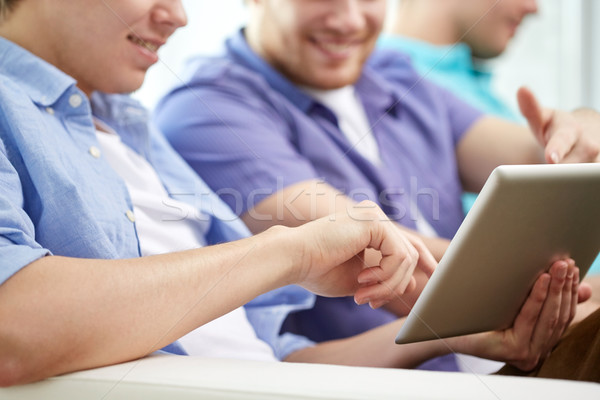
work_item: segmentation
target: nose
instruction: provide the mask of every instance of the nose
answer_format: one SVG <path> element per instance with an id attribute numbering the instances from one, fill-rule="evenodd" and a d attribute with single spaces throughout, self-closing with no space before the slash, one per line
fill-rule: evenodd
<path id="1" fill-rule="evenodd" d="M 346 34 L 355 32 L 365 28 L 366 21 L 365 14 L 360 3 L 364 0 L 335 0 L 331 2 L 332 7 L 326 19 L 326 26 L 330 28 Z"/>
<path id="2" fill-rule="evenodd" d="M 171 28 L 169 34 L 174 32 L 177 29 L 186 25 L 187 25 L 187 17 L 181 0 L 165 0 L 160 2 L 160 5 L 155 8 L 152 13 L 152 18 L 154 22 L 163 26 L 167 26 Z"/>

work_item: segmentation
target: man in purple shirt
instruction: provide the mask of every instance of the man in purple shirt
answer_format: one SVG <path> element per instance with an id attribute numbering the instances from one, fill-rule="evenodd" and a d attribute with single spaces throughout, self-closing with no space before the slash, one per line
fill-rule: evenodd
<path id="1" fill-rule="evenodd" d="M 463 189 L 479 191 L 492 169 L 499 164 L 544 162 L 598 161 L 599 138 L 579 128 L 578 120 L 599 126 L 598 116 L 590 111 L 544 113 L 527 90 L 520 91 L 521 104 L 535 134 L 518 125 L 484 116 L 446 91 L 420 78 L 406 58 L 397 53 L 371 53 L 385 16 L 385 1 L 334 0 L 314 2 L 281 0 L 273 1 L 248 1 L 250 19 L 246 28 L 227 41 L 224 55 L 194 61 L 192 78 L 170 92 L 157 108 L 156 120 L 173 146 L 255 233 L 277 224 L 294 226 L 344 208 L 364 198 L 376 201 L 392 219 L 417 232 L 439 260 L 450 239 L 463 219 L 460 198 Z M 351 299 L 320 299 L 312 310 L 293 315 L 286 328 L 319 341 L 350 336 L 396 318 L 408 310 L 426 280 L 418 275 L 416 289 L 383 311 L 356 306 Z M 377 254 L 367 254 L 365 263 L 377 265 Z"/>

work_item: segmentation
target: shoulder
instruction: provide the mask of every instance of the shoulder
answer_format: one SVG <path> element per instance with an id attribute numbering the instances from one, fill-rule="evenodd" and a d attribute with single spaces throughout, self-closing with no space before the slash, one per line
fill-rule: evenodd
<path id="1" fill-rule="evenodd" d="M 240 95 L 243 93 L 250 95 L 254 95 L 263 94 L 272 90 L 266 79 L 263 75 L 242 64 L 237 62 L 229 56 L 223 55 L 222 56 L 202 57 L 197 57 L 191 60 L 187 65 L 183 83 L 173 88 L 172 92 L 190 88 L 207 92 L 216 91 Z"/>
<path id="2" fill-rule="evenodd" d="M 13 135 L 18 129 L 19 124 L 27 121 L 31 123 L 39 113 L 39 109 L 25 90 L 6 76 L 0 73 L 0 138 L 6 138 Z"/>
<path id="3" fill-rule="evenodd" d="M 381 49 L 377 48 L 372 54 L 367 61 L 366 65 L 380 73 L 385 73 L 391 70 L 396 71 L 401 71 L 408 73 L 417 74 L 409 55 L 403 52 L 391 49 Z"/>
<path id="4" fill-rule="evenodd" d="M 0 97 L 3 101 L 0 101 L 0 109 L 4 111 L 16 106 L 18 104 L 22 105 L 29 104 L 34 104 L 30 97 L 27 93 L 22 87 L 5 75 L 0 72 Z"/>
<path id="5" fill-rule="evenodd" d="M 395 90 L 400 90 L 404 92 L 406 90 L 413 90 L 417 86 L 423 90 L 432 90 L 429 80 L 428 82 L 415 67 L 410 57 L 406 54 L 395 50 L 387 49 L 377 49 L 366 62 L 365 69 L 366 70 L 387 82 Z"/>
<path id="6" fill-rule="evenodd" d="M 193 60 L 187 67 L 183 82 L 171 88 L 165 96 L 160 100 L 155 109 L 155 117 L 160 120 L 166 118 L 172 123 L 173 114 L 179 114 L 193 107 L 196 115 L 205 114 L 212 118 L 216 116 L 214 110 L 218 110 L 219 118 L 236 119 L 238 115 L 229 115 L 236 112 L 236 107 L 240 107 L 244 110 L 263 111 L 275 109 L 280 110 L 285 99 L 279 92 L 272 87 L 263 75 L 227 57 L 201 57 Z M 229 110 L 229 114 L 223 115 L 222 111 L 225 107 Z"/>

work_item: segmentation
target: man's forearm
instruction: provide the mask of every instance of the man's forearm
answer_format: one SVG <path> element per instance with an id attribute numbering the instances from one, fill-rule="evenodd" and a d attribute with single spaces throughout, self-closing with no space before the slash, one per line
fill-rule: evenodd
<path id="1" fill-rule="evenodd" d="M 262 293 L 288 283 L 293 257 L 280 233 L 271 231 L 262 235 L 232 243 L 165 255 L 126 260 L 86 260 L 51 256 L 33 262 L 0 286 L 0 370 L 14 379 L 11 383 L 31 381 L 70 371 L 120 362 L 140 357 L 163 347 L 199 326 L 236 308 Z"/>
<path id="2" fill-rule="evenodd" d="M 300 350 L 289 355 L 285 361 L 294 362 L 324 363 L 331 364 L 374 367 L 409 368 L 413 368 L 430 359 L 451 352 L 451 348 L 442 340 L 402 345 L 395 345 L 394 339 L 405 319 L 399 320 L 379 327 L 353 337 L 333 341 L 325 342 Z"/>

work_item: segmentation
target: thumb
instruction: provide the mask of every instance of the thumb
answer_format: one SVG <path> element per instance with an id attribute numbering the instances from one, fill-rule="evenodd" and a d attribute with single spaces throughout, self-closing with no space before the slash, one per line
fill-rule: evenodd
<path id="1" fill-rule="evenodd" d="M 545 132 L 547 123 L 551 120 L 551 112 L 542 108 L 534 95 L 527 87 L 521 87 L 517 93 L 517 97 L 520 110 L 523 115 L 527 120 L 530 127 L 537 140 L 545 147 Z"/>

